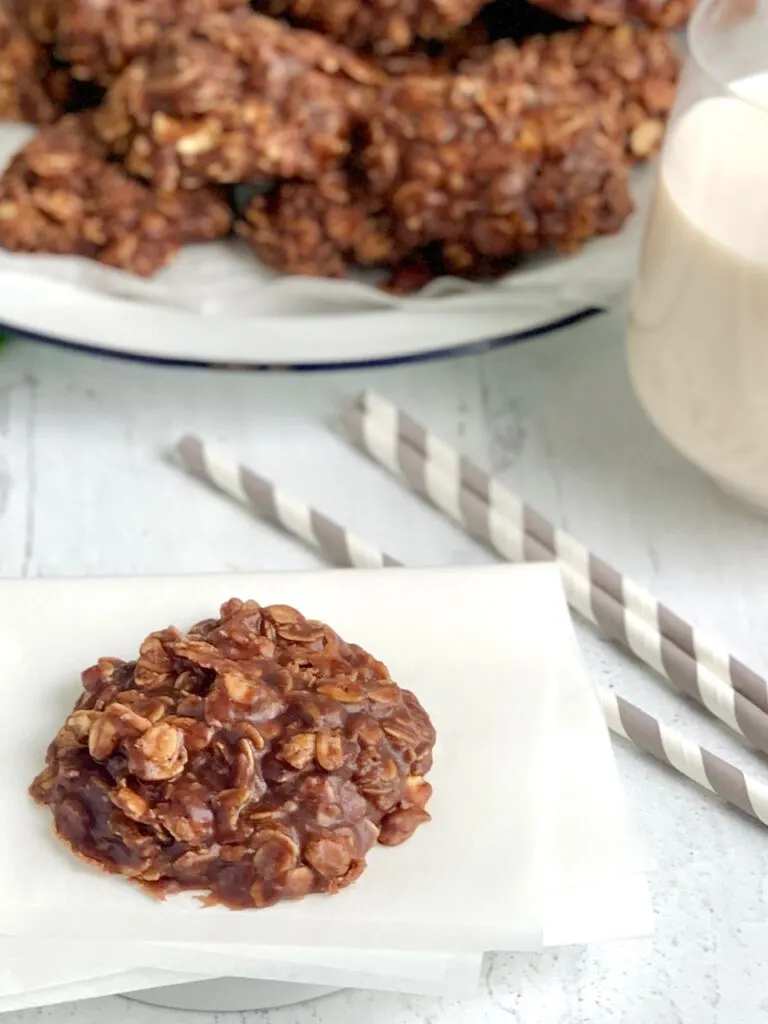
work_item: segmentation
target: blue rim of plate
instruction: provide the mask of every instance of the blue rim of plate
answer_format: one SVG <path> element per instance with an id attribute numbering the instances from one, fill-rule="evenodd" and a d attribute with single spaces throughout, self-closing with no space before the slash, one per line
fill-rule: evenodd
<path id="1" fill-rule="evenodd" d="M 132 353 L 40 334 L 0 322 L 0 331 L 14 338 L 20 338 L 74 351 L 132 362 L 155 365 L 227 371 L 315 373 L 408 365 L 481 354 L 488 351 L 527 341 L 579 323 L 605 311 L 597 307 L 589 307 L 567 316 L 511 334 L 454 345 L 424 353 L 407 354 L 381 358 L 323 363 L 296 363 L 292 364 L 221 362 Z"/>

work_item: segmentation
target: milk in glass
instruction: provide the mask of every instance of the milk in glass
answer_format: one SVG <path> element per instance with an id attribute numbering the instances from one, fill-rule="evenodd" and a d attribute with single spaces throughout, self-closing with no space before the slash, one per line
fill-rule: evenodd
<path id="1" fill-rule="evenodd" d="M 736 82 L 729 93 L 699 100 L 673 124 L 665 147 L 638 276 L 631 303 L 628 351 L 630 374 L 643 405 L 662 433 L 686 456 L 731 489 L 768 510 L 768 72 Z"/>

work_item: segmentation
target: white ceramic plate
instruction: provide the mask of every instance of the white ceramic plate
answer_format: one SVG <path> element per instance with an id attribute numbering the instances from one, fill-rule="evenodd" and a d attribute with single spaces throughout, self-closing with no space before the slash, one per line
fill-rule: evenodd
<path id="1" fill-rule="evenodd" d="M 280 369 L 344 368 L 414 361 L 469 352 L 533 337 L 597 312 L 625 290 L 634 272 L 643 218 L 635 215 L 618 236 L 596 239 L 573 257 L 543 256 L 528 260 L 504 278 L 488 283 L 441 279 L 407 300 L 383 294 L 370 279 L 337 281 L 283 277 L 261 267 L 244 244 L 233 240 L 187 248 L 171 266 L 149 281 L 78 258 L 18 255 L 0 251 L 0 330 L 87 350 L 143 360 L 225 368 Z M 34 131 L 26 126 L 0 124 L 0 168 Z M 641 212 L 645 205 L 647 176 L 640 174 L 635 187 Z"/>
<path id="2" fill-rule="evenodd" d="M 66 290 L 53 282 L 6 274 L 0 276 L 0 331 L 61 346 L 142 361 L 235 370 L 282 370 L 307 371 L 382 366 L 469 354 L 537 337 L 602 311 L 579 302 L 553 311 L 549 318 L 531 317 L 528 325 L 510 331 L 509 311 L 492 307 L 467 319 L 446 308 L 437 315 L 402 309 L 380 312 L 351 313 L 338 317 L 288 316 L 281 318 L 208 317 L 139 302 L 94 295 L 85 302 L 72 304 Z"/>
<path id="3" fill-rule="evenodd" d="M 290 984 L 234 978 L 223 978 L 212 980 L 154 988 L 128 994 L 128 998 L 155 1006 L 184 1011 L 213 1012 L 244 1012 L 277 1008 L 305 1002 L 332 993 L 335 989 L 314 985 Z"/>

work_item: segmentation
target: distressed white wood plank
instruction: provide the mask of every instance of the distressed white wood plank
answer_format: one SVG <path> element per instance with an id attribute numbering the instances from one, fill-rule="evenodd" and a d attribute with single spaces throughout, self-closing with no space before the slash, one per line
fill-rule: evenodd
<path id="1" fill-rule="evenodd" d="M 0 575 L 10 577 L 25 575 L 30 572 L 33 559 L 36 524 L 36 506 L 35 495 L 37 474 L 35 436 L 35 421 L 37 401 L 37 383 L 22 353 L 4 351 L 0 348 Z"/>
<path id="2" fill-rule="evenodd" d="M 761 671 L 768 672 L 768 526 L 719 490 L 672 450 L 648 423 L 632 395 L 624 366 L 622 312 L 582 323 L 563 337 L 547 337 L 522 347 L 510 359 L 503 353 L 492 353 L 482 364 L 492 460 L 504 481 L 546 515 L 620 570 L 637 580 L 684 617 L 722 639 L 725 646 Z M 609 680 L 620 665 L 623 691 L 677 721 L 693 715 L 700 718 L 705 739 L 717 749 L 731 749 L 727 736 L 644 672 L 624 666 L 614 653 L 589 637 L 598 673 Z"/>
<path id="3" fill-rule="evenodd" d="M 42 510 L 35 545 L 33 571 L 41 575 L 272 568 L 319 564 L 317 558 L 271 528 L 254 524 L 249 514 L 213 495 L 162 460 L 161 452 L 188 430 L 215 442 L 298 496 L 315 504 L 404 559 L 415 562 L 472 561 L 488 557 L 455 528 L 410 495 L 332 432 L 332 423 L 341 402 L 372 382 L 416 410 L 426 399 L 454 439 L 479 447 L 482 435 L 476 367 L 472 360 L 369 374 L 335 374 L 309 377 L 218 373 L 111 362 L 40 347 L 30 355 L 40 384 L 36 444 L 39 467 L 37 505 Z M 45 513 L 59 507 L 57 518 Z"/>
<path id="4" fill-rule="evenodd" d="M 0 573 L 45 575 L 303 567 L 318 564 L 314 555 L 163 463 L 157 453 L 188 429 L 209 438 L 407 562 L 474 561 L 490 556 L 335 437 L 328 424 L 343 399 L 368 386 L 384 392 L 483 465 L 489 465 L 531 503 L 761 670 L 768 670 L 768 526 L 722 495 L 657 437 L 631 395 L 624 368 L 621 312 L 552 336 L 477 358 L 377 371 L 303 376 L 218 374 L 115 363 L 25 344 L 0 353 L 0 472 L 9 471 L 14 484 L 0 520 Z M 658 933 L 650 940 L 494 959 L 478 997 L 460 1003 L 353 992 L 258 1019 L 266 1024 L 529 1024 L 680 1024 L 762 1024 L 768 963 L 768 845 L 764 831 L 623 746 L 616 747 L 617 760 L 643 836 L 657 867 L 654 880 Z M 579 631 L 593 676 L 696 734 L 702 742 L 768 777 L 765 764 L 737 746 L 722 730 L 588 630 Z M 115 999 L 9 1015 L 2 1024 L 95 1024 L 116 1018 L 128 1024 L 163 1024 L 168 1013 Z"/>

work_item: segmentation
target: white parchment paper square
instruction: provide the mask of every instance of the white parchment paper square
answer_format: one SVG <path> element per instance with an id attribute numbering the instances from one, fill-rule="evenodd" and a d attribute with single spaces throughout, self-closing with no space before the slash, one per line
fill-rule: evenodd
<path id="1" fill-rule="evenodd" d="M 109 906 L 110 931 L 126 939 L 183 943 L 247 943 L 305 945 L 474 952 L 486 949 L 536 948 L 541 942 L 541 779 L 557 680 L 552 607 L 562 600 L 558 572 L 552 567 L 485 567 L 430 570 L 390 570 L 144 579 L 0 582 L 0 639 L 4 652 L 3 698 L 6 712 L 0 723 L 0 763 L 6 783 L 0 792 L 0 920 L 5 934 L 94 940 L 103 935 L 103 907 Z M 78 671 L 104 653 L 131 658 L 145 633 L 172 622 L 184 627 L 203 617 L 232 595 L 295 605 L 372 651 L 389 665 L 394 678 L 417 693 L 432 717 L 439 737 L 433 772 L 432 822 L 398 850 L 376 848 L 360 883 L 332 898 L 316 897 L 259 911 L 204 910 L 187 894 L 158 903 L 119 877 L 103 875 L 78 862 L 51 836 L 49 815 L 33 805 L 25 789 L 42 762 L 45 748 L 78 695 Z"/>

